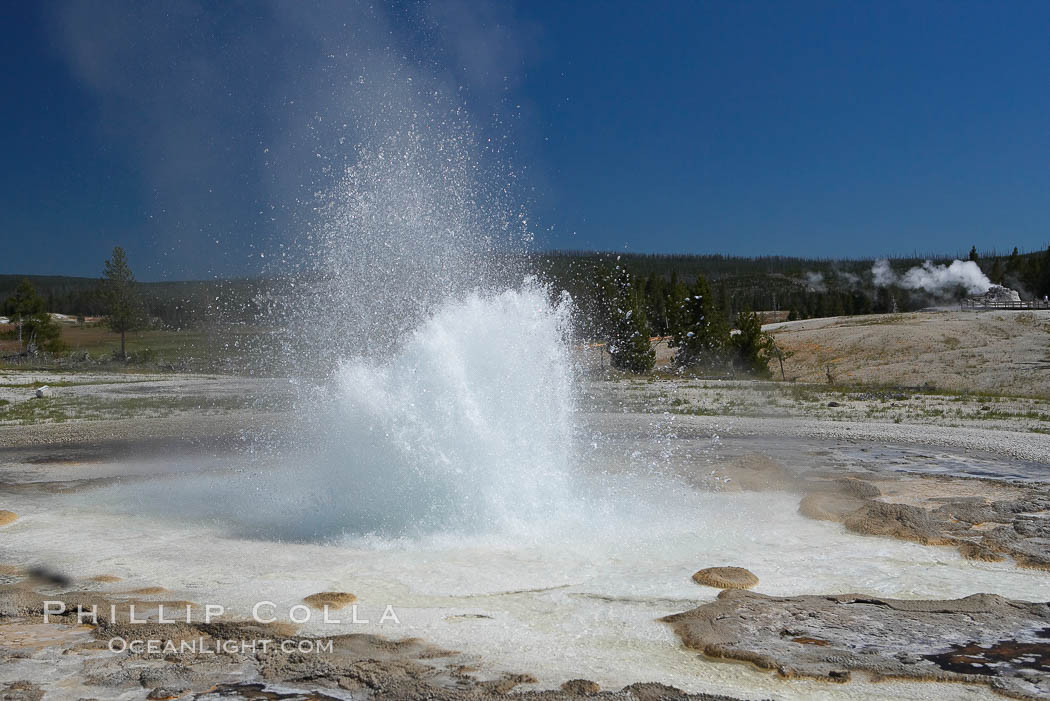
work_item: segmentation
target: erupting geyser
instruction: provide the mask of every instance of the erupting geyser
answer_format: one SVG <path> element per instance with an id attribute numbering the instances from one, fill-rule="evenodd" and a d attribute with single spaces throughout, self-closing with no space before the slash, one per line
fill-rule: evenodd
<path id="1" fill-rule="evenodd" d="M 522 263 L 528 240 L 526 217 L 513 205 L 497 159 L 480 148 L 459 107 L 443 104 L 439 96 L 392 91 L 389 105 L 379 101 L 351 118 L 361 139 L 344 170 L 320 190 L 315 219 L 294 244 L 302 262 L 292 275 L 278 269 L 292 294 L 283 319 L 286 366 L 300 392 L 295 413 L 286 418 L 274 451 L 253 443 L 249 461 L 216 474 L 178 466 L 185 474 L 177 483 L 128 485 L 121 493 L 145 512 L 220 522 L 242 537 L 312 542 L 367 538 L 373 544 L 420 536 L 526 536 L 564 511 L 572 499 L 573 375 L 569 346 L 572 301 L 532 276 Z"/>
<path id="2" fill-rule="evenodd" d="M 528 239 L 526 217 L 508 202 L 507 191 L 478 141 L 459 109 L 432 95 L 414 110 L 399 104 L 373 106 L 382 118 L 357 120 L 370 126 L 350 165 L 323 198 L 319 222 L 308 235 L 309 263 L 300 274 L 300 303 L 293 320 L 303 325 L 295 337 L 312 341 L 295 349 L 309 371 L 303 412 L 310 414 L 316 454 L 306 458 L 295 492 L 305 483 L 315 496 L 307 500 L 294 534 L 308 536 L 313 525 L 323 534 L 402 536 L 444 532 L 463 533 L 523 531 L 567 500 L 572 426 L 572 382 L 568 340 L 571 302 L 533 278 L 519 265 Z"/>
<path id="3" fill-rule="evenodd" d="M 572 421 L 572 383 L 566 340 L 569 300 L 552 306 L 547 290 L 534 281 L 526 281 L 520 288 L 488 293 L 472 292 L 448 301 L 402 340 L 388 362 L 378 363 L 360 358 L 345 361 L 336 374 L 328 469 L 344 472 L 355 507 L 347 511 L 347 526 L 355 532 L 379 532 L 396 535 L 439 530 L 459 532 L 528 530 L 530 524 L 552 514 L 567 499 Z"/>

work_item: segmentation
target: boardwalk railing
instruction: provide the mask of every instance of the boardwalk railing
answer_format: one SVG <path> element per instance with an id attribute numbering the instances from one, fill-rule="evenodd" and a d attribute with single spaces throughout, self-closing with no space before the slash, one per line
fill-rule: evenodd
<path id="1" fill-rule="evenodd" d="M 965 299 L 962 305 L 963 309 L 980 310 L 1019 310 L 1050 309 L 1050 302 L 1045 300 L 993 302 L 974 299 Z"/>

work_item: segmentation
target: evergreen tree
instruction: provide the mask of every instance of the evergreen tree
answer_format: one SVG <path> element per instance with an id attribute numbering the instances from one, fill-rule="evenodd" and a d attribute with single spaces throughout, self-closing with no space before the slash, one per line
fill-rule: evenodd
<path id="1" fill-rule="evenodd" d="M 832 315 L 829 312 L 829 304 L 826 295 L 816 295 L 815 311 L 814 316 L 817 318 L 825 318 Z"/>
<path id="2" fill-rule="evenodd" d="M 1006 268 L 1006 272 L 1008 275 L 1015 276 L 1019 274 L 1021 269 L 1022 261 L 1017 247 L 1014 247 L 1012 252 L 1007 260 Z"/>
<path id="3" fill-rule="evenodd" d="M 655 335 L 662 336 L 666 335 L 668 327 L 667 308 L 667 283 L 663 276 L 654 273 L 646 280 L 643 300 L 648 322 Z"/>
<path id="4" fill-rule="evenodd" d="M 859 314 L 866 315 L 872 313 L 872 301 L 868 295 L 859 289 L 855 289 L 851 295 L 851 314 Z"/>
<path id="5" fill-rule="evenodd" d="M 892 294 L 887 287 L 881 285 L 876 291 L 875 301 L 873 307 L 873 312 L 881 314 L 894 312 L 894 299 Z"/>
<path id="6" fill-rule="evenodd" d="M 612 367 L 640 374 L 645 374 L 651 371 L 655 362 L 655 352 L 651 343 L 651 331 L 647 321 L 640 294 L 631 281 L 631 277 L 625 268 L 618 265 L 608 288 L 612 296 L 609 305 L 612 316 L 610 327 L 612 332 L 608 340 L 608 346 Z"/>
<path id="7" fill-rule="evenodd" d="M 689 294 L 680 304 L 680 325 L 672 336 L 671 347 L 678 349 L 674 360 L 679 367 L 703 366 L 709 368 L 720 367 L 724 361 L 729 338 L 729 327 L 716 304 L 707 281 L 701 274 Z"/>
<path id="8" fill-rule="evenodd" d="M 127 359 L 126 346 L 126 333 L 141 328 L 145 325 L 145 313 L 142 301 L 139 295 L 136 281 L 127 261 L 126 253 L 122 247 L 118 246 L 113 249 L 112 258 L 105 262 L 105 269 L 100 292 L 105 302 L 106 314 L 106 321 L 111 331 L 120 333 L 121 341 L 120 355 L 122 359 Z"/>
<path id="9" fill-rule="evenodd" d="M 667 312 L 667 334 L 673 337 L 681 333 L 685 323 L 683 309 L 684 302 L 689 295 L 689 290 L 678 278 L 677 272 L 672 272 L 670 283 L 665 294 L 665 305 Z"/>
<path id="10" fill-rule="evenodd" d="M 750 310 L 746 309 L 738 315 L 738 326 L 739 332 L 731 337 L 731 343 L 733 351 L 733 363 L 737 369 L 751 375 L 762 378 L 769 378 L 771 374 L 769 367 L 769 363 L 773 355 L 773 342 L 772 337 L 762 331 L 759 316 Z"/>
<path id="11" fill-rule="evenodd" d="M 719 280 L 718 308 L 723 319 L 728 319 L 732 318 L 733 308 L 732 310 L 733 299 L 725 279 Z"/>
<path id="12" fill-rule="evenodd" d="M 975 244 L 971 249 L 969 253 L 968 259 L 971 261 L 977 262 L 979 258 L 977 250 Z"/>
<path id="13" fill-rule="evenodd" d="M 1005 272 L 1004 266 L 1002 261 L 1000 258 L 996 258 L 989 276 L 992 282 L 998 285 L 1002 285 L 1004 280 Z"/>
<path id="14" fill-rule="evenodd" d="M 1050 295 L 1050 246 L 1042 257 L 1039 267 L 1039 271 L 1038 284 L 1036 288 L 1036 295 L 1040 297 Z"/>
<path id="15" fill-rule="evenodd" d="M 35 345 L 49 351 L 59 351 L 65 346 L 60 339 L 61 330 L 57 323 L 51 318 L 45 301 L 28 279 L 22 279 L 14 294 L 6 301 L 4 307 L 16 325 L 19 348 Z"/>

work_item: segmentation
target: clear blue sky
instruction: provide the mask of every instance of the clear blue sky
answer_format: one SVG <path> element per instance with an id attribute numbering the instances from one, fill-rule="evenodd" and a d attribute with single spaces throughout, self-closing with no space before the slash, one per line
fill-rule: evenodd
<path id="1" fill-rule="evenodd" d="M 92 2 L 4 3 L 1 13 L 4 109 L 0 113 L 0 211 L 3 215 L 0 273 L 98 275 L 112 245 L 124 244 L 141 279 L 253 273 L 259 257 L 305 223 L 302 195 L 320 178 L 316 150 L 327 143 L 319 125 L 353 114 L 355 75 L 380 60 L 401 61 L 461 94 L 483 133 L 504 132 L 541 247 L 839 257 L 994 249 L 1041 249 L 1050 241 L 1050 2 L 716 2 L 529 2 L 490 4 L 456 0 L 367 10 L 352 3 L 98 3 Z"/>

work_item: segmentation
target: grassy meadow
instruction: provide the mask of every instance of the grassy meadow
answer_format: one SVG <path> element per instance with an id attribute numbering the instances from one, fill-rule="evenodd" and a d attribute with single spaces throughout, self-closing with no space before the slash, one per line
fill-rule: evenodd
<path id="1" fill-rule="evenodd" d="M 105 369 L 160 371 L 240 372 L 262 368 L 260 361 L 268 356 L 257 352 L 273 336 L 260 328 L 236 325 L 222 329 L 198 328 L 178 330 L 168 329 L 149 329 L 127 333 L 126 341 L 129 362 L 119 360 L 120 335 L 109 330 L 103 322 L 80 325 L 61 322 L 61 340 L 67 349 L 61 353 L 26 359 L 13 358 L 19 351 L 18 340 L 10 338 L 13 326 L 0 327 L 0 359 L 0 368 L 20 368 L 45 367 L 58 370 L 65 366 L 79 370 L 90 364 Z"/>

